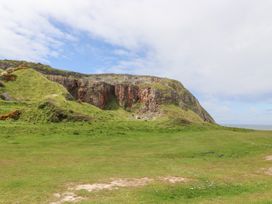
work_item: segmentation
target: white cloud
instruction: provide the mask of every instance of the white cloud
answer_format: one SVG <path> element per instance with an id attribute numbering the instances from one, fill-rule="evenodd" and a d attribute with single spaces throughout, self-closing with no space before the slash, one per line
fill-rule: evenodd
<path id="1" fill-rule="evenodd" d="M 256 97 L 265 95 L 271 98 L 272 86 L 272 56 L 272 1 L 268 0 L 257 1 L 253 0 L 192 0 L 188 1 L 182 0 L 76 0 L 0 0 L 0 57 L 39 60 L 47 59 L 51 55 L 59 55 L 63 39 L 69 40 L 71 36 L 53 24 L 52 20 L 59 22 L 74 30 L 86 32 L 93 36 L 119 47 L 123 47 L 125 51 L 118 50 L 120 55 L 124 54 L 135 55 L 143 48 L 146 52 L 146 56 L 127 60 L 122 60 L 110 69 L 125 72 L 129 72 L 141 74 L 157 74 L 172 77 L 181 81 L 190 89 L 201 94 L 212 95 L 218 97 Z"/>
<path id="2" fill-rule="evenodd" d="M 38 61 L 45 61 L 48 57 L 53 56 L 57 56 L 60 48 L 63 42 L 63 40 L 68 39 L 72 40 L 73 39 L 70 35 L 63 32 L 52 24 L 47 16 L 43 14 L 38 6 L 33 3 L 36 1 L 13 1 L 15 0 L 6 1 L 0 0 L 0 29 L 1 27 L 0 36 L 0 57 L 5 58 L 12 58 L 29 60 Z"/>

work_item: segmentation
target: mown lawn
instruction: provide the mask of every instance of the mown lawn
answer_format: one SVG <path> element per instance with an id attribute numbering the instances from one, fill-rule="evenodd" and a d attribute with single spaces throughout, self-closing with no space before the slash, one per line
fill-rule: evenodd
<path id="1" fill-rule="evenodd" d="M 89 192 L 77 192 L 86 198 L 82 203 L 118 204 L 123 203 L 249 203 L 270 203 L 272 199 L 272 177 L 266 174 L 268 168 L 272 167 L 272 162 L 264 159 L 267 155 L 272 155 L 272 132 L 264 131 L 254 131 L 213 127 L 206 126 L 166 127 L 150 122 L 140 121 L 93 123 L 32 124 L 17 122 L 0 122 L 0 203 L 49 203 L 55 200 L 53 194 L 66 191 L 68 185 L 73 184 L 105 182 L 112 178 L 140 178 L 145 177 L 154 178 L 162 176 L 181 176 L 189 179 L 187 183 L 171 184 L 158 182 L 142 187 L 132 187 L 109 191 Z"/>

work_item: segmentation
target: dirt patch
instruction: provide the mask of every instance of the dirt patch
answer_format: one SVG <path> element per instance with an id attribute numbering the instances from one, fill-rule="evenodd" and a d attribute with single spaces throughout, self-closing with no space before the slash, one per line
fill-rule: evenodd
<path id="1" fill-rule="evenodd" d="M 175 184 L 175 183 L 179 183 L 188 181 L 188 180 L 187 178 L 179 177 L 167 176 L 169 177 L 159 177 L 159 180 L 165 182 Z"/>
<path id="2" fill-rule="evenodd" d="M 272 167 L 269 168 L 264 170 L 264 173 L 267 175 L 272 176 Z"/>
<path id="3" fill-rule="evenodd" d="M 71 190 L 87 190 L 88 192 L 104 190 L 110 190 L 117 189 L 121 187 L 135 187 L 144 186 L 152 182 L 154 180 L 146 177 L 143 178 L 135 179 L 120 179 L 112 180 L 111 182 L 107 183 L 103 183 L 87 184 L 79 185 L 75 187 L 70 189 Z"/>
<path id="4" fill-rule="evenodd" d="M 269 155 L 265 157 L 265 160 L 270 161 L 272 161 L 272 155 Z"/>
<path id="5" fill-rule="evenodd" d="M 55 202 L 51 202 L 50 204 L 61 204 L 67 202 L 71 202 L 75 203 L 80 201 L 83 200 L 84 200 L 84 198 L 75 194 L 76 193 L 70 192 L 66 192 L 61 194 L 59 193 L 55 193 L 54 196 L 55 197 L 59 200 Z"/>
<path id="6" fill-rule="evenodd" d="M 61 204 L 66 202 L 70 202 L 75 203 L 84 200 L 85 198 L 78 196 L 75 192 L 82 190 L 85 190 L 89 192 L 96 192 L 106 190 L 116 190 L 120 188 L 129 187 L 140 187 L 145 186 L 151 183 L 156 181 L 160 181 L 172 184 L 184 182 L 187 182 L 189 179 L 181 177 L 169 176 L 165 176 L 167 177 L 159 177 L 155 179 L 146 177 L 140 178 L 129 178 L 111 179 L 111 181 L 107 183 L 105 183 L 82 184 L 69 187 L 67 192 L 63 193 L 56 193 L 55 192 L 54 197 L 58 199 L 57 201 L 49 203 L 52 204 Z M 272 167 L 271 169 L 271 174 L 272 172 Z"/>

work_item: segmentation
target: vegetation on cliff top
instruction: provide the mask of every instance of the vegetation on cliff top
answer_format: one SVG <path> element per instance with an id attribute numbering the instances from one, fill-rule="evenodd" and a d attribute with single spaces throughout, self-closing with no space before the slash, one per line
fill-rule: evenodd
<path id="1" fill-rule="evenodd" d="M 62 85 L 49 80 L 41 73 L 36 71 L 37 70 L 45 69 L 54 70 L 52 68 L 38 64 L 35 64 L 23 62 L 19 65 L 17 61 L 6 61 L 10 64 L 6 64 L 1 61 L 2 71 L 10 69 L 10 65 L 20 67 L 20 69 L 12 71 L 10 74 L 13 78 L 6 81 L 0 79 L 3 86 L 0 89 L 0 103 L 2 104 L 0 108 L 0 114 L 5 114 L 17 110 L 21 111 L 20 121 L 21 120 L 32 122 L 50 122 L 73 121 L 114 120 L 135 120 L 135 118 L 139 118 L 136 113 L 140 105 L 135 104 L 131 110 L 124 110 L 113 102 L 110 107 L 111 110 L 102 110 L 90 104 L 76 101 Z M 155 118 L 158 123 L 173 121 L 176 119 L 175 123 L 183 124 L 198 123 L 203 123 L 203 120 L 196 114 L 193 111 L 179 108 L 173 104 L 165 104 L 160 107 L 161 111 L 157 114 L 152 114 L 152 118 Z M 170 80 L 164 78 L 165 82 L 161 83 L 149 83 L 149 86 L 154 86 L 162 91 L 161 93 L 167 94 L 173 89 L 175 84 Z M 35 70 L 24 66 L 34 66 Z M 121 81 L 121 75 L 118 75 Z M 140 118 L 145 118 L 150 116 L 146 116 Z M 112 108 L 112 104 L 114 104 L 114 108 Z"/>

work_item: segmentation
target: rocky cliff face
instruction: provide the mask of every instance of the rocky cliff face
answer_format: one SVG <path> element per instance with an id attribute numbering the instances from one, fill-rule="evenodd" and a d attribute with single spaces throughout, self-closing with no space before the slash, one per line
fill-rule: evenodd
<path id="1" fill-rule="evenodd" d="M 3 60 L 5 61 L 0 61 L 0 69 L 4 70 L 10 67 L 16 67 L 25 66 L 30 67 L 42 73 L 50 80 L 58 83 L 64 86 L 75 100 L 92 104 L 102 109 L 113 109 L 113 104 L 116 106 L 121 107 L 127 110 L 131 110 L 137 107 L 137 112 L 142 113 L 159 113 L 160 109 L 160 105 L 169 104 L 174 104 L 185 110 L 191 110 L 207 122 L 214 123 L 213 119 L 201 106 L 196 98 L 178 81 L 163 78 L 148 76 L 122 75 L 113 74 L 91 75 L 86 75 L 73 72 L 67 72 L 53 69 L 50 67 L 39 64 L 24 62 Z"/>
<path id="2" fill-rule="evenodd" d="M 190 109 L 199 115 L 204 121 L 214 123 L 214 121 L 210 115 L 203 109 L 195 97 L 178 82 L 173 80 L 163 78 L 147 76 L 117 75 L 112 74 L 98 75 L 94 75 L 79 77 L 55 75 L 47 74 L 47 78 L 63 85 L 75 99 L 92 104 L 102 109 L 109 109 L 111 103 L 115 103 L 119 106 L 127 110 L 131 110 L 136 104 L 140 104 L 140 108 L 139 111 L 143 113 L 148 112 L 155 113 L 159 111 L 159 106 L 163 104 L 174 104 L 184 109 Z"/>

